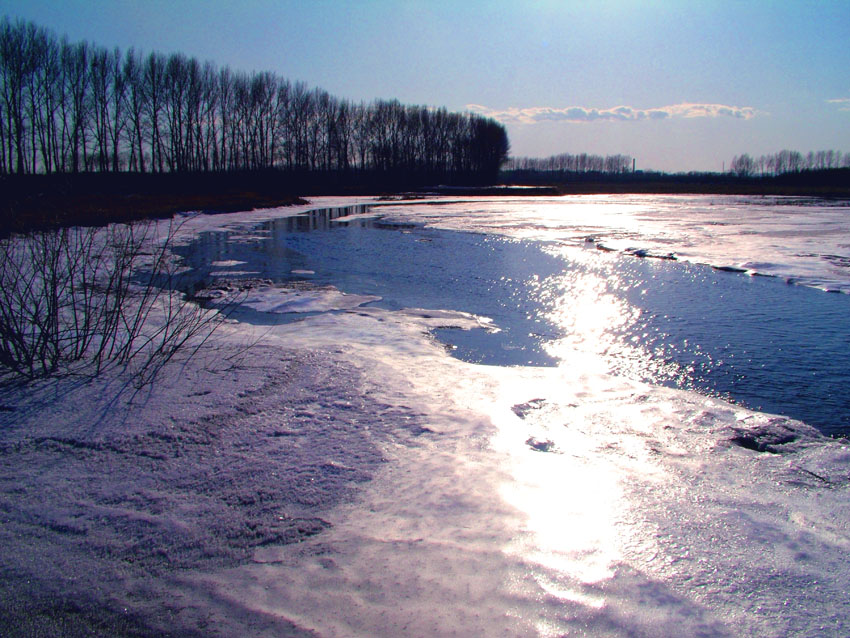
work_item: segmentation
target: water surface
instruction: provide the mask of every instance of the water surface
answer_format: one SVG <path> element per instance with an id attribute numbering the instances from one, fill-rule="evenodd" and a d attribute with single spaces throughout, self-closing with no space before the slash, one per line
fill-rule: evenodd
<path id="1" fill-rule="evenodd" d="M 379 218 L 380 209 L 361 206 L 338 209 L 324 209 L 268 222 L 250 231 L 203 233 L 183 254 L 198 283 L 220 278 L 269 278 L 281 284 L 307 280 L 317 285 L 332 285 L 346 293 L 379 296 L 378 306 L 389 309 L 416 308 L 459 310 L 492 319 L 500 331 L 442 329 L 434 333 L 458 358 L 489 365 L 586 365 L 588 355 L 603 362 L 612 372 L 648 382 L 720 396 L 751 408 L 799 418 L 830 434 L 850 431 L 850 399 L 844 391 L 850 381 L 850 340 L 847 329 L 850 297 L 787 284 L 779 279 L 718 271 L 706 266 L 599 251 L 590 241 L 583 248 L 552 241 L 520 240 L 482 233 L 441 230 L 414 224 L 392 224 Z M 242 320 L 272 322 L 294 318 L 244 312 Z"/>

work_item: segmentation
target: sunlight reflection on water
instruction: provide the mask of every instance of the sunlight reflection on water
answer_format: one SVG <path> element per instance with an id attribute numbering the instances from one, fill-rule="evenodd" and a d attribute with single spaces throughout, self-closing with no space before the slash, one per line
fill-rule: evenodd
<path id="1" fill-rule="evenodd" d="M 532 280 L 528 284 L 543 305 L 545 318 L 558 327 L 562 336 L 544 343 L 545 351 L 565 365 L 575 366 L 579 357 L 584 365 L 588 365 L 587 355 L 596 355 L 605 361 L 606 370 L 637 379 L 648 379 L 657 382 L 666 381 L 686 387 L 689 372 L 693 372 L 693 366 L 674 361 L 659 348 L 652 347 L 659 335 L 650 333 L 640 322 L 644 312 L 628 298 L 627 293 L 645 295 L 644 282 L 630 278 L 609 259 L 594 251 L 569 248 L 550 248 L 548 252 L 558 255 L 571 266 L 561 274 L 554 275 L 542 280 Z"/>

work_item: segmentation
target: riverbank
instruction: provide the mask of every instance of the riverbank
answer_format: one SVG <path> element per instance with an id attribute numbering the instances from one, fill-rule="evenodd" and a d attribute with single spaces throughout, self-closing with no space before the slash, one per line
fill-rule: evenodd
<path id="1" fill-rule="evenodd" d="M 351 499 L 358 485 L 368 480 L 383 460 L 375 441 L 385 435 L 387 415 L 355 393 L 361 377 L 344 362 L 321 352 L 294 351 L 273 338 L 247 349 L 233 331 L 224 331 L 191 360 L 168 365 L 154 385 L 137 392 L 121 375 L 108 374 L 84 383 L 70 378 L 48 379 L 25 387 L 5 386 L 0 393 L 0 509 L 2 513 L 0 565 L 0 634 L 7 636 L 105 636 L 308 635 L 283 618 L 269 619 L 231 612 L 207 591 L 186 581 L 191 574 L 226 570 L 249 562 L 263 548 L 294 545 L 331 527 L 328 513 L 334 505 Z M 333 404 L 358 399 L 362 409 L 337 411 Z M 371 424 L 375 435 L 359 426 L 362 420 Z M 336 387 L 344 379 L 349 388 Z"/>

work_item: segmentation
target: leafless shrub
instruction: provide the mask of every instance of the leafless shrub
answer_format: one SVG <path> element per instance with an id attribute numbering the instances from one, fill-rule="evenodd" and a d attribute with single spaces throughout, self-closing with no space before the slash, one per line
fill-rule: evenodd
<path id="1" fill-rule="evenodd" d="M 153 221 L 102 228 L 68 228 L 25 235 L 15 235 L 0 242 L 0 366 L 20 377 L 33 378 L 59 372 L 97 374 L 112 365 L 131 366 L 137 382 L 148 383 L 160 368 L 180 350 L 199 347 L 222 322 L 223 313 L 204 310 L 170 288 L 178 266 L 170 250 L 177 228 L 172 222 L 163 232 Z"/>

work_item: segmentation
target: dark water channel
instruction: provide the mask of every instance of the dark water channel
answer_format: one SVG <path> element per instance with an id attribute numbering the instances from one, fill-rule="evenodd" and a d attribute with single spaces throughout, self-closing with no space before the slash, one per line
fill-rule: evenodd
<path id="1" fill-rule="evenodd" d="M 249 231 L 205 233 L 179 251 L 191 269 L 189 285 L 201 285 L 231 270 L 229 278 L 264 277 L 280 283 L 308 280 L 319 285 L 332 285 L 346 293 L 376 295 L 382 300 L 373 304 L 387 309 L 418 308 L 459 310 L 491 318 L 501 331 L 436 330 L 434 334 L 460 358 L 489 365 L 580 365 L 576 350 L 602 355 L 613 372 L 646 381 L 720 396 L 752 408 L 799 418 L 830 434 L 850 433 L 850 295 L 829 294 L 771 279 L 717 271 L 703 266 L 601 253 L 591 247 L 581 248 L 388 223 L 376 216 L 336 222 L 339 217 L 370 211 L 365 207 L 320 210 L 265 223 Z M 272 323 L 302 317 L 243 312 L 241 320 Z M 244 263 L 222 268 L 211 263 L 231 261 Z"/>

